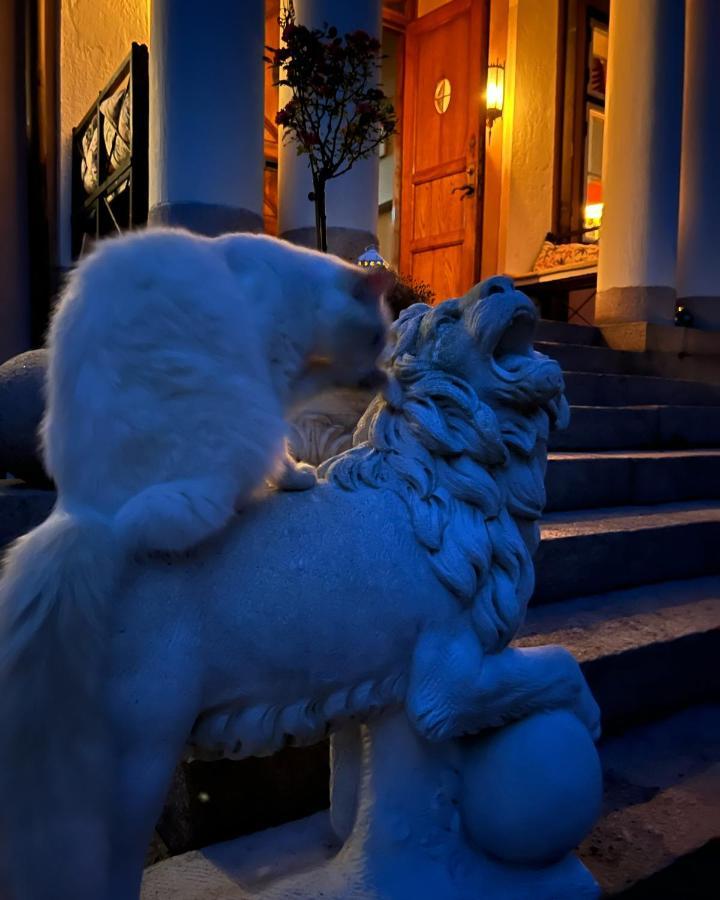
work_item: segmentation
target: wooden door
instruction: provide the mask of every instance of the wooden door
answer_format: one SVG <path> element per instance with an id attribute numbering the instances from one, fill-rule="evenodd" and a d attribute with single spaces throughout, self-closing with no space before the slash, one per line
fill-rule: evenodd
<path id="1" fill-rule="evenodd" d="M 482 200 L 480 172 L 484 157 L 485 123 L 483 95 L 487 60 L 487 0 L 453 0 L 409 24 L 406 35 L 406 64 L 403 131 L 400 272 L 431 285 L 438 301 L 463 294 L 478 278 Z"/>

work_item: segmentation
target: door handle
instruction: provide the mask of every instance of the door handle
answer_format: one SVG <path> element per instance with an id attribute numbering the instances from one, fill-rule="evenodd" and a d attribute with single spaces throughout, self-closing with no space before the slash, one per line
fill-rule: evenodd
<path id="1" fill-rule="evenodd" d="M 475 187 L 472 183 L 468 183 L 463 185 L 454 187 L 451 191 L 451 195 L 458 191 L 464 192 L 461 198 L 462 199 L 473 196 L 475 192 Z"/>

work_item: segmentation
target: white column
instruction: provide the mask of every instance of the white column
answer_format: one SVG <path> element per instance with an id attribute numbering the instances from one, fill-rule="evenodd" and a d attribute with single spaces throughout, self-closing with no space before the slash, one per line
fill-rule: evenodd
<path id="1" fill-rule="evenodd" d="M 5 0 L 0 6 L 0 312 L 0 362 L 28 349 L 30 341 L 29 255 L 27 224 L 27 179 L 25 160 L 27 150 L 25 138 L 22 8 L 21 0 Z"/>
<path id="2" fill-rule="evenodd" d="M 348 258 L 356 258 L 367 245 L 377 241 L 379 159 L 376 153 L 371 159 L 358 161 L 348 173 L 327 183 L 327 202 L 328 250 Z M 296 243 L 316 247 L 314 205 L 307 199 L 312 185 L 307 156 L 296 156 L 294 143 L 283 143 L 281 130 L 279 146 L 279 232 L 281 236 Z M 297 22 L 312 27 L 321 27 L 324 22 L 336 26 L 341 34 L 360 28 L 379 39 L 381 34 L 381 0 L 355 0 L 351 3 L 339 3 L 334 0 L 295 0 Z M 289 98 L 289 94 L 281 90 L 280 101 L 282 106 Z"/>
<path id="3" fill-rule="evenodd" d="M 680 0 L 620 0 L 611 4 L 609 40 L 608 80 L 603 173 L 604 212 L 600 242 L 596 320 L 602 322 L 649 321 L 671 325 L 674 316 L 683 66 L 684 3 Z"/>
<path id="4" fill-rule="evenodd" d="M 717 87 L 720 76 L 720 3 L 716 0 L 686 0 L 685 69 L 678 249 L 677 293 L 693 314 L 696 326 L 720 329 L 720 92 Z"/>
<path id="5" fill-rule="evenodd" d="M 264 150 L 263 145 L 264 109 L 264 5 L 262 0 L 153 0 L 150 57 L 150 156 L 149 160 L 150 222 L 156 224 L 178 224 L 209 235 L 236 230 L 262 230 Z"/>

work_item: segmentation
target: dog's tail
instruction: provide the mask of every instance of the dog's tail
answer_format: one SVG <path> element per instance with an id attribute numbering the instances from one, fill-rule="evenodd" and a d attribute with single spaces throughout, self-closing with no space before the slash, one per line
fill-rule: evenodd
<path id="1" fill-rule="evenodd" d="M 8 551 L 0 584 L 0 857 L 0 897 L 17 900 L 100 900 L 108 896 L 109 837 L 108 833 L 109 787 L 113 763 L 107 712 L 103 707 L 103 662 L 108 653 L 111 597 L 125 552 L 114 536 L 111 521 L 90 512 L 76 515 L 56 509 L 44 523 L 19 540 Z"/>

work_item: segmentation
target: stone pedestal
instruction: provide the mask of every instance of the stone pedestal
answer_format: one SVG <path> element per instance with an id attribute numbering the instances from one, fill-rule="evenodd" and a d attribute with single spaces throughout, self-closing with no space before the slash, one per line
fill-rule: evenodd
<path id="1" fill-rule="evenodd" d="M 404 712 L 388 712 L 364 727 L 349 727 L 333 738 L 332 804 L 329 824 L 323 815 L 237 840 L 160 864 L 146 874 L 142 900 L 190 900 L 202 885 L 203 895 L 241 900 L 410 900 L 593 900 L 600 895 L 595 880 L 571 852 L 590 827 L 599 809 L 601 785 L 597 754 L 587 730 L 570 712 L 540 713 L 483 736 L 438 743 L 423 741 L 410 727 Z"/>
<path id="2" fill-rule="evenodd" d="M 359 897 L 379 900 L 492 898 L 550 900 L 593 898 L 599 895 L 594 879 L 568 851 L 584 836 L 599 811 L 601 783 L 597 753 L 585 728 L 570 712 L 542 713 L 486 736 L 433 744 L 419 738 L 410 726 L 404 713 L 388 713 L 369 725 L 335 737 L 331 820 L 336 830 L 353 823 L 342 849 L 328 864 L 302 876 L 283 880 L 261 895 L 264 900 L 292 896 L 307 900 L 321 896 L 341 900 Z M 356 792 L 350 791 L 354 772 Z"/>
<path id="3" fill-rule="evenodd" d="M 360 161 L 347 173 L 327 183 L 328 250 L 349 259 L 355 259 L 367 245 L 377 241 L 379 159 L 376 154 L 372 158 Z M 279 235 L 293 242 L 312 247 L 316 247 L 314 204 L 308 200 L 308 194 L 313 188 L 307 156 L 297 156 L 294 142 L 283 142 L 281 129 L 279 148 Z M 337 27 L 340 34 L 360 28 L 379 38 L 381 26 L 381 0 L 361 0 L 357 2 L 340 4 L 331 0 L 295 0 L 297 22 L 313 27 L 320 27 L 326 22 Z M 280 91 L 280 107 L 291 97 L 286 88 Z"/>
<path id="4" fill-rule="evenodd" d="M 683 65 L 683 33 L 684 5 L 676 0 L 624 0 L 611 6 L 609 60 L 603 172 L 604 208 L 599 258 L 596 320 L 600 323 L 642 320 L 671 325 L 674 314 Z"/>
<path id="5" fill-rule="evenodd" d="M 693 313 L 695 326 L 720 329 L 720 219 L 718 215 L 718 199 L 720 195 L 720 167 L 717 162 L 720 151 L 720 94 L 717 89 L 718 61 L 717 57 L 720 40 L 720 5 L 714 0 L 686 0 L 685 69 L 678 248 L 677 295 Z"/>
<path id="6" fill-rule="evenodd" d="M 44 409 L 44 386 L 48 362 L 47 350 L 42 349 L 26 352 L 5 362 L 0 368 L 0 478 L 4 478 L 7 473 L 30 484 L 47 486 L 49 481 L 42 464 L 40 446 L 39 429 Z"/>
<path id="7" fill-rule="evenodd" d="M 149 159 L 150 223 L 178 225 L 206 234 L 262 229 L 264 152 L 263 143 L 264 105 L 264 7 L 261 0 L 207 0 L 199 5 L 195 0 L 153 0 L 150 58 L 150 155 Z"/>

